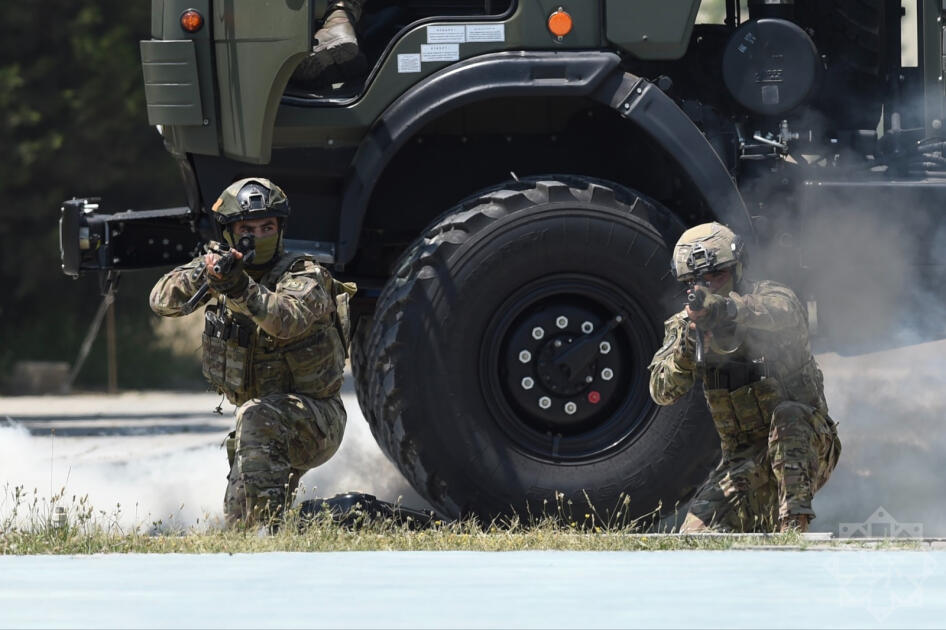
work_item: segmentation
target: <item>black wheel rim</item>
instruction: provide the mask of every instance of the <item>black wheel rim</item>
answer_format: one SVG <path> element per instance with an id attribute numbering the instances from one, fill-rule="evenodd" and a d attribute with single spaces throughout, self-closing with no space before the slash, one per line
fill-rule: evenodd
<path id="1" fill-rule="evenodd" d="M 556 274 L 528 283 L 504 300 L 486 327 L 478 361 L 485 400 L 498 427 L 509 437 L 514 448 L 531 457 L 547 462 L 584 462 L 607 456 L 633 439 L 653 415 L 655 407 L 649 397 L 647 366 L 657 342 L 653 324 L 639 304 L 621 286 L 597 277 L 579 274 Z"/>

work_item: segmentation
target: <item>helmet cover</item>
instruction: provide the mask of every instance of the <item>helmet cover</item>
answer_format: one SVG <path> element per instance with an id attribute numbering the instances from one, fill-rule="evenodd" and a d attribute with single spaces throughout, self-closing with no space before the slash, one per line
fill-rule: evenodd
<path id="1" fill-rule="evenodd" d="M 671 264 L 671 272 L 678 281 L 690 281 L 704 274 L 719 271 L 737 266 L 742 261 L 744 245 L 743 240 L 729 228 L 717 222 L 712 222 L 699 225 L 689 229 L 682 234 L 674 249 Z"/>

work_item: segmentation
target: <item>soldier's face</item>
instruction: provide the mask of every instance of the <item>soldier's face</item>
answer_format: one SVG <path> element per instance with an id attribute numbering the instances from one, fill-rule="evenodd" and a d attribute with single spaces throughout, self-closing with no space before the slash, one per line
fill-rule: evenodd
<path id="1" fill-rule="evenodd" d="M 258 239 L 277 234 L 279 228 L 277 219 L 273 217 L 266 217 L 268 218 L 252 219 L 236 222 L 233 227 L 233 232 L 237 238 L 245 236 L 251 235 Z"/>
<path id="2" fill-rule="evenodd" d="M 732 278 L 732 269 L 727 269 L 714 272 L 706 273 L 702 276 L 707 285 L 707 286 L 710 291 L 715 293 L 726 286 Z"/>

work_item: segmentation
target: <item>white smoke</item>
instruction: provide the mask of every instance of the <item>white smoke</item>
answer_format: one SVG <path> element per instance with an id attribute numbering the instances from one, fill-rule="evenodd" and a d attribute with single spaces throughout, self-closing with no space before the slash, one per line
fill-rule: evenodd
<path id="1" fill-rule="evenodd" d="M 61 435 L 32 435 L 24 426 L 15 423 L 0 427 L 0 524 L 12 514 L 14 489 L 21 485 L 27 498 L 20 503 L 19 525 L 37 520 L 26 508 L 36 497 L 41 520 L 50 514 L 51 497 L 64 494 L 57 504 L 72 513 L 79 500 L 86 495 L 97 522 L 150 529 L 159 521 L 161 528 L 184 529 L 222 523 L 222 503 L 228 469 L 226 454 L 221 444 L 227 433 L 227 422 L 220 420 L 220 432 L 156 434 L 143 426 L 148 423 L 139 417 L 121 420 L 122 408 L 131 416 L 141 414 L 142 402 L 160 419 L 171 408 L 182 409 L 180 400 L 194 412 L 210 411 L 218 401 L 210 395 L 177 394 L 170 392 L 127 395 L 122 397 L 92 396 L 0 400 L 0 418 L 39 416 L 62 418 L 65 422 L 58 425 L 84 422 L 68 418 L 83 415 L 90 406 L 100 411 L 107 408 L 111 424 L 125 428 L 142 425 L 140 434 L 69 437 Z M 348 492 L 364 492 L 410 507 L 428 507 L 381 452 L 373 439 L 352 392 L 347 386 L 343 396 L 349 418 L 341 450 L 327 463 L 303 476 L 299 500 Z M 78 411 L 69 411 L 70 400 L 79 401 L 73 405 Z M 214 415 L 197 422 L 213 422 Z"/>
<path id="2" fill-rule="evenodd" d="M 924 536 L 946 536 L 946 486 L 943 482 L 943 463 L 946 459 L 946 433 L 942 431 L 946 404 L 946 341 L 939 341 L 845 359 L 835 354 L 820 355 L 818 359 L 825 373 L 826 393 L 831 415 L 839 424 L 842 452 L 838 466 L 825 488 L 816 495 L 814 507 L 818 515 L 812 529 L 838 533 L 838 523 L 863 523 L 881 506 L 898 522 L 921 523 Z"/>

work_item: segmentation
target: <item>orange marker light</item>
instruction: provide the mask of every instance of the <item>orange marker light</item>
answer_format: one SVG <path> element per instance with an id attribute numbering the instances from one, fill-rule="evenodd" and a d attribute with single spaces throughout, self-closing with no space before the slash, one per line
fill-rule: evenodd
<path id="1" fill-rule="evenodd" d="M 203 16 L 196 10 L 192 9 L 188 9 L 181 14 L 180 21 L 182 29 L 189 33 L 196 33 L 202 28 L 204 21 Z"/>
<path id="2" fill-rule="evenodd" d="M 572 31 L 573 25 L 572 17 L 566 11 L 559 9 L 551 14 L 548 20 L 548 28 L 551 33 L 557 37 L 562 38 Z"/>

